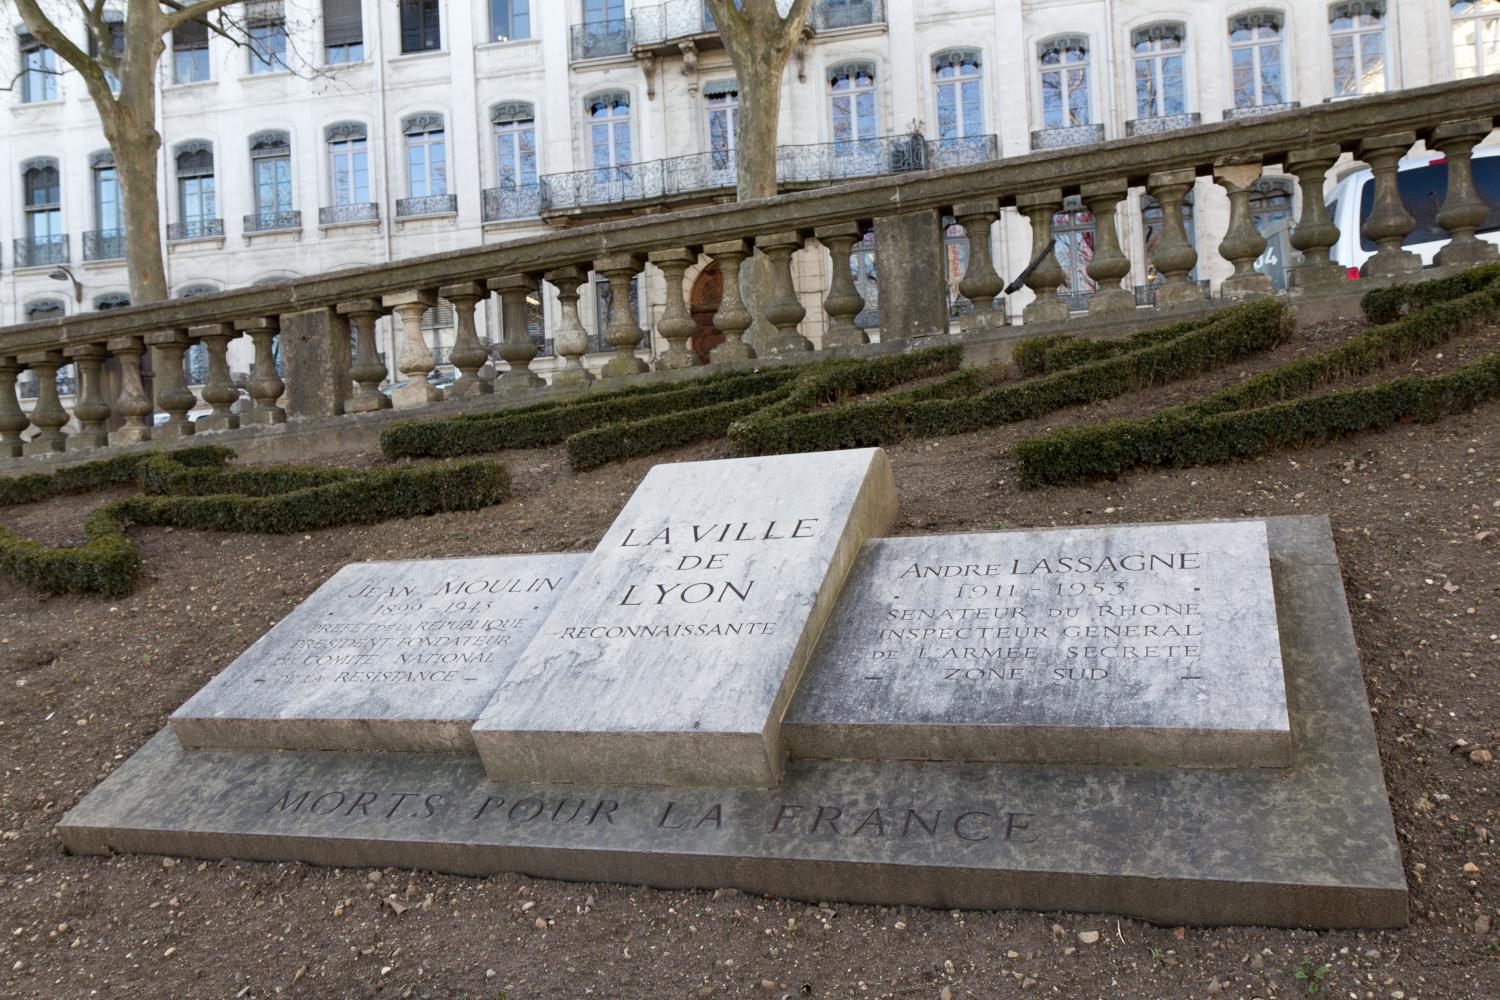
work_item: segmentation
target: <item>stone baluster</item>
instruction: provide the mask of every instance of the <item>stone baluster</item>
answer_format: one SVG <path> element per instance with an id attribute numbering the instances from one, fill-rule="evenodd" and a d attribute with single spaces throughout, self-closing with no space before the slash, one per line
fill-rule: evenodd
<path id="1" fill-rule="evenodd" d="M 66 446 L 68 450 L 106 447 L 108 443 L 106 424 L 112 409 L 103 399 L 100 382 L 101 364 L 107 353 L 103 344 L 86 344 L 66 349 L 64 355 L 73 361 L 77 369 L 78 385 L 75 398 L 74 413 L 81 428 L 67 439 Z"/>
<path id="2" fill-rule="evenodd" d="M 1491 119 L 1485 118 L 1443 123 L 1433 130 L 1429 143 L 1444 154 L 1448 169 L 1447 191 L 1436 221 L 1451 235 L 1451 241 L 1437 252 L 1435 262 L 1439 265 L 1468 266 L 1493 261 L 1500 255 L 1493 243 L 1476 238 L 1475 231 L 1488 215 L 1488 205 L 1475 188 L 1472 170 L 1472 148 L 1491 132 Z"/>
<path id="3" fill-rule="evenodd" d="M 246 425 L 285 423 L 287 417 L 286 412 L 276 402 L 286 387 L 276 371 L 272 344 L 279 330 L 279 320 L 273 316 L 239 321 L 235 324 L 239 332 L 250 334 L 254 348 L 254 367 L 247 389 L 255 404 L 252 409 L 241 414 L 241 422 Z"/>
<path id="4" fill-rule="evenodd" d="M 1025 279 L 1025 284 L 1034 294 L 1034 300 L 1026 306 L 1023 312 L 1023 322 L 1027 324 L 1047 323 L 1067 320 L 1069 313 L 1068 304 L 1056 294 L 1065 278 L 1051 246 L 1054 216 L 1061 208 L 1064 196 L 1059 188 L 1044 191 L 1025 193 L 1016 198 L 1016 207 L 1031 223 L 1032 245 L 1029 263 L 1041 256 L 1041 262 Z"/>
<path id="5" fill-rule="evenodd" d="M 864 309 L 864 301 L 854 282 L 850 262 L 852 248 L 864 236 L 858 223 L 842 223 L 817 228 L 813 235 L 829 250 L 831 266 L 829 290 L 823 306 L 828 322 L 822 340 L 823 349 L 845 348 L 869 342 L 868 334 L 855 323 L 854 318 Z"/>
<path id="6" fill-rule="evenodd" d="M 698 253 L 685 249 L 651 252 L 646 259 L 662 272 L 666 286 L 666 301 L 663 313 L 657 324 L 657 332 L 668 342 L 668 348 L 656 360 L 655 367 L 659 370 L 693 367 L 701 364 L 700 357 L 688 346 L 692 335 L 697 332 L 697 325 L 690 315 L 683 295 L 683 282 L 687 269 L 697 261 Z"/>
<path id="7" fill-rule="evenodd" d="M 632 281 L 642 268 L 642 260 L 638 255 L 624 253 L 607 255 L 595 261 L 593 268 L 608 280 L 611 291 L 611 305 L 608 322 L 604 331 L 604 338 L 617 352 L 604 366 L 602 376 L 609 377 L 635 374 L 649 370 L 647 364 L 634 354 L 644 334 L 630 302 L 629 292 Z"/>
<path id="8" fill-rule="evenodd" d="M 713 318 L 714 327 L 727 338 L 710 351 L 710 363 L 734 360 L 744 360 L 756 357 L 756 352 L 744 339 L 745 331 L 752 325 L 752 318 L 741 295 L 740 284 L 740 268 L 743 261 L 752 251 L 748 241 L 741 239 L 708 244 L 703 250 L 720 266 L 722 290 L 719 307 Z"/>
<path id="9" fill-rule="evenodd" d="M 233 384 L 228 364 L 227 346 L 236 337 L 235 324 L 225 321 L 193 328 L 190 334 L 204 345 L 208 363 L 207 377 L 201 392 L 202 400 L 210 405 L 212 410 L 194 423 L 199 431 L 233 430 L 240 426 L 240 416 L 231 410 L 240 397 L 239 389 Z"/>
<path id="10" fill-rule="evenodd" d="M 39 430 L 23 447 L 23 455 L 45 454 L 63 451 L 66 446 L 66 436 L 62 429 L 70 419 L 57 394 L 56 375 L 64 360 L 61 351 L 48 351 L 20 356 L 19 362 L 34 371 L 37 382 L 37 398 L 30 415 L 30 423 Z"/>
<path id="11" fill-rule="evenodd" d="M 1323 190 L 1327 172 L 1339 158 L 1341 151 L 1337 144 L 1327 145 L 1293 151 L 1286 156 L 1284 167 L 1297 178 L 1301 201 L 1299 218 L 1290 236 L 1290 244 L 1303 255 L 1303 261 L 1294 271 L 1297 287 L 1304 289 L 1340 284 L 1345 280 L 1345 270 L 1331 258 L 1329 252 L 1339 238 L 1339 230 L 1329 217 Z"/>
<path id="12" fill-rule="evenodd" d="M 435 362 L 433 354 L 423 335 L 422 322 L 424 313 L 435 304 L 436 295 L 428 289 L 384 295 L 383 304 L 394 311 L 399 320 L 394 357 L 396 368 L 395 386 L 392 395 L 395 408 L 402 409 L 423 406 L 442 399 L 442 392 L 428 382 L 427 376 L 434 370 Z"/>
<path id="13" fill-rule="evenodd" d="M 146 335 L 145 342 L 151 351 L 156 408 L 168 415 L 167 422 L 156 427 L 152 436 L 158 440 L 175 440 L 192 435 L 195 430 L 194 424 L 188 420 L 188 414 L 196 403 L 196 396 L 187 388 L 184 370 L 184 355 L 190 344 L 187 330 L 173 329 L 153 332 Z"/>
<path id="14" fill-rule="evenodd" d="M 765 318 L 776 327 L 776 332 L 765 346 L 764 353 L 771 356 L 799 353 L 812 350 L 812 342 L 799 333 L 797 327 L 806 315 L 806 310 L 797 296 L 793 280 L 791 264 L 793 255 L 804 245 L 803 236 L 795 230 L 770 234 L 757 238 L 756 247 L 769 259 L 772 278 L 772 293 L 765 310 Z"/>
<path id="15" fill-rule="evenodd" d="M 1089 276 L 1099 287 L 1089 301 L 1088 311 L 1090 315 L 1116 314 L 1132 312 L 1136 309 L 1135 295 L 1120 284 L 1130 274 L 1131 264 L 1121 245 L 1118 232 L 1118 206 L 1128 195 L 1128 183 L 1123 179 L 1084 184 L 1080 191 L 1081 198 L 1093 216 L 1095 227 L 1094 253 L 1086 269 Z"/>
<path id="16" fill-rule="evenodd" d="M 584 268 L 570 266 L 552 270 L 545 274 L 545 279 L 556 288 L 560 318 L 553 335 L 554 350 L 559 360 L 559 366 L 554 371 L 552 381 L 553 386 L 583 387 L 595 380 L 582 361 L 588 349 L 588 335 L 581 322 L 578 311 L 579 287 L 588 279 Z"/>
<path id="17" fill-rule="evenodd" d="M 959 292 L 970 301 L 972 309 L 961 318 L 961 329 L 965 331 L 1001 327 L 1008 324 L 1003 299 L 998 299 L 1005 285 L 995 268 L 992 254 L 991 233 L 1000 211 L 998 199 L 990 198 L 976 201 L 954 204 L 953 209 L 955 221 L 964 227 L 969 246 L 967 266 L 958 286 Z"/>
<path id="18" fill-rule="evenodd" d="M 1201 288 L 1189 276 L 1197 262 L 1198 255 L 1188 238 L 1183 216 L 1183 200 L 1193 186 L 1196 175 L 1194 169 L 1187 168 L 1149 174 L 1146 187 L 1161 209 L 1161 236 L 1152 258 L 1157 271 L 1164 277 L 1164 283 L 1157 288 L 1155 299 L 1158 308 L 1203 303 L 1204 297 Z"/>
<path id="19" fill-rule="evenodd" d="M 1397 177 L 1399 160 L 1408 152 L 1416 140 L 1415 132 L 1403 132 L 1369 138 L 1360 142 L 1358 156 L 1372 168 L 1374 195 L 1372 209 L 1361 230 L 1363 236 L 1378 245 L 1378 251 L 1359 268 L 1362 277 L 1398 277 L 1422 270 L 1421 256 L 1405 250 L 1402 245 L 1406 236 L 1415 229 L 1415 221 L 1401 201 Z"/>
<path id="20" fill-rule="evenodd" d="M 337 312 L 348 317 L 355 330 L 355 357 L 350 373 L 358 388 L 354 396 L 344 404 L 345 413 L 373 412 L 390 408 L 392 404 L 390 397 L 380 391 L 380 385 L 387 373 L 386 367 L 379 354 L 376 338 L 376 323 L 387 312 L 381 301 L 374 299 L 358 299 L 337 304 Z"/>
<path id="21" fill-rule="evenodd" d="M 439 295 L 452 303 L 457 319 L 457 334 L 454 346 L 449 359 L 461 374 L 447 394 L 448 398 L 466 398 L 493 392 L 493 384 L 479 377 L 478 373 L 488 359 L 488 352 L 478 337 L 475 321 L 475 310 L 478 303 L 488 298 L 488 290 L 478 282 L 469 281 L 445 286 L 439 289 Z"/>
<path id="22" fill-rule="evenodd" d="M 1258 160 L 1251 163 L 1222 163 L 1215 166 L 1213 180 L 1227 192 L 1230 203 L 1230 221 L 1224 237 L 1218 247 L 1220 255 L 1234 267 L 1234 274 L 1221 283 L 1221 296 L 1227 299 L 1239 299 L 1272 293 L 1273 285 L 1269 276 L 1255 271 L 1254 264 L 1265 248 L 1266 240 L 1255 227 L 1250 206 L 1252 186 L 1261 176 L 1261 165 Z"/>
<path id="23" fill-rule="evenodd" d="M 528 327 L 528 298 L 538 292 L 538 283 L 531 275 L 508 275 L 487 281 L 489 290 L 498 293 L 501 299 L 502 339 L 498 353 L 510 368 L 497 379 L 495 391 L 506 393 L 545 386 L 545 381 L 529 367 L 539 351 L 530 335 Z"/>
<path id="24" fill-rule="evenodd" d="M 110 339 L 106 345 L 109 353 L 119 358 L 121 369 L 121 385 L 119 394 L 113 408 L 115 414 L 122 418 L 124 425 L 108 433 L 108 443 L 113 446 L 133 444 L 152 439 L 152 430 L 149 421 L 152 410 L 152 404 L 144 389 L 140 365 L 145 349 L 139 337 L 132 336 Z"/>
<path id="25" fill-rule="evenodd" d="M 20 457 L 23 450 L 22 434 L 30 425 L 30 421 L 20 406 L 17 396 L 17 380 L 24 368 L 15 357 L 0 357 L 0 457 Z"/>

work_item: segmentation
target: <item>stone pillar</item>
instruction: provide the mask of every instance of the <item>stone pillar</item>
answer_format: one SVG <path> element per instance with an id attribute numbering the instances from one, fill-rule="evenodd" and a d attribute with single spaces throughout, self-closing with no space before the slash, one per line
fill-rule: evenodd
<path id="1" fill-rule="evenodd" d="M 936 209 L 882 217 L 874 219 L 881 340 L 912 340 L 948 332 L 949 311 L 941 218 Z"/>
<path id="2" fill-rule="evenodd" d="M 102 397 L 100 385 L 101 364 L 106 354 L 103 344 L 86 344 L 64 350 L 64 354 L 76 364 L 78 376 L 78 390 L 75 398 L 74 413 L 80 424 L 80 429 L 67 439 L 66 446 L 68 450 L 106 447 L 108 443 L 106 424 L 112 410 Z"/>
<path id="3" fill-rule="evenodd" d="M 796 293 L 791 268 L 793 254 L 803 246 L 804 240 L 800 232 L 786 231 L 758 237 L 755 245 L 770 261 L 772 280 L 772 293 L 764 315 L 776 328 L 776 333 L 765 345 L 764 354 L 771 356 L 798 353 L 812 350 L 812 343 L 798 332 L 797 326 L 807 314 Z"/>
<path id="4" fill-rule="evenodd" d="M 207 379 L 201 393 L 202 399 L 211 406 L 211 412 L 195 422 L 201 431 L 233 430 L 240 426 L 239 416 L 230 409 L 239 398 L 239 390 L 232 383 L 227 360 L 227 345 L 235 336 L 234 325 L 228 322 L 221 322 L 216 324 L 193 328 L 193 334 L 205 345 L 208 361 Z"/>
<path id="5" fill-rule="evenodd" d="M 830 284 L 824 307 L 828 322 L 822 341 L 823 349 L 845 348 L 869 342 L 868 333 L 855 324 L 854 319 L 864 307 L 864 301 L 853 280 L 850 264 L 851 249 L 863 236 L 858 223 L 841 223 L 817 228 L 813 234 L 830 252 L 831 261 Z"/>
<path id="6" fill-rule="evenodd" d="M 112 412 L 123 419 L 123 425 L 109 434 L 109 444 L 114 446 L 132 444 L 150 440 L 153 432 L 148 419 L 152 412 L 152 406 L 142 383 L 140 363 L 144 348 L 140 338 L 132 336 L 111 339 L 107 343 L 107 350 L 121 361 L 121 388 Z"/>
<path id="7" fill-rule="evenodd" d="M 1257 161 L 1252 163 L 1231 164 L 1227 163 L 1215 165 L 1214 181 L 1226 190 L 1230 203 L 1230 221 L 1225 235 L 1218 248 L 1219 252 L 1234 268 L 1234 274 L 1221 283 L 1221 297 L 1228 299 L 1239 299 L 1272 293 L 1273 289 L 1271 278 L 1254 270 L 1255 261 L 1265 249 L 1266 241 L 1254 225 L 1250 205 L 1252 186 L 1261 174 L 1261 164 Z"/>
<path id="8" fill-rule="evenodd" d="M 425 312 L 435 304 L 436 296 L 427 289 L 384 295 L 383 304 L 394 311 L 398 318 L 399 326 L 395 340 L 396 385 L 392 394 L 394 405 L 398 409 L 424 406 L 442 399 L 442 392 L 427 381 L 428 374 L 434 370 L 435 364 L 432 352 L 422 334 L 422 319 Z"/>
<path id="9" fill-rule="evenodd" d="M 588 348 L 588 335 L 581 322 L 578 311 L 579 287 L 588 279 L 584 268 L 569 266 L 548 271 L 543 277 L 557 289 L 560 318 L 553 335 L 554 350 L 561 363 L 554 371 L 552 381 L 553 386 L 585 387 L 595 379 L 582 362 Z"/>
<path id="10" fill-rule="evenodd" d="M 254 368 L 247 389 L 254 402 L 253 409 L 240 415 L 242 423 L 246 425 L 285 423 L 288 414 L 276 403 L 286 387 L 275 369 L 273 350 L 274 339 L 279 329 L 279 320 L 273 316 L 240 321 L 236 325 L 238 330 L 251 336 L 255 349 Z"/>
<path id="11" fill-rule="evenodd" d="M 697 330 L 697 325 L 690 314 L 683 296 L 683 282 L 686 271 L 697 259 L 698 253 L 683 249 L 651 252 L 647 257 L 648 261 L 662 271 L 666 287 L 665 309 L 657 324 L 657 331 L 668 343 L 668 349 L 656 359 L 655 369 L 664 370 L 697 366 L 701 363 L 698 356 L 689 346 L 690 339 Z"/>
<path id="12" fill-rule="evenodd" d="M 475 323 L 475 310 L 478 303 L 488 298 L 488 290 L 478 282 L 469 281 L 440 287 L 439 295 L 451 303 L 456 313 L 458 330 L 454 346 L 450 354 L 450 362 L 460 371 L 460 376 L 448 392 L 448 398 L 466 398 L 493 392 L 493 384 L 480 378 L 478 373 L 488 359 L 488 352 L 479 340 Z"/>
<path id="13" fill-rule="evenodd" d="M 604 338 L 615 350 L 615 355 L 605 364 L 602 373 L 605 378 L 641 373 L 648 370 L 646 363 L 637 357 L 635 352 L 644 334 L 639 325 L 635 312 L 630 306 L 629 291 L 632 281 L 642 268 L 641 258 L 634 254 L 623 253 L 607 255 L 595 261 L 593 269 L 605 276 L 610 286 L 612 303 L 608 323 L 604 331 Z"/>
<path id="14" fill-rule="evenodd" d="M 377 299 L 360 299 L 341 303 L 336 307 L 339 313 L 348 317 L 355 331 L 356 355 L 350 373 L 358 387 L 355 395 L 345 403 L 344 411 L 351 414 L 376 411 L 391 408 L 393 402 L 379 388 L 386 375 L 386 368 L 379 356 L 375 328 L 379 318 L 386 313 L 384 305 Z"/>
<path id="15" fill-rule="evenodd" d="M 511 275 L 488 281 L 488 289 L 500 294 L 503 332 L 499 353 L 510 368 L 497 379 L 496 391 L 503 393 L 545 386 L 544 380 L 530 369 L 531 362 L 539 352 L 528 331 L 527 298 L 537 292 L 538 284 L 530 275 Z"/>
<path id="16" fill-rule="evenodd" d="M 1095 227 L 1094 254 L 1087 267 L 1087 273 L 1099 286 L 1089 303 L 1089 315 L 1132 313 L 1136 307 L 1135 295 L 1121 286 L 1121 281 L 1129 275 L 1131 268 L 1130 260 L 1122 249 L 1118 233 L 1118 206 L 1128 195 L 1128 183 L 1122 179 L 1084 184 L 1080 191 L 1081 198 L 1093 215 Z"/>
<path id="17" fill-rule="evenodd" d="M 1303 261 L 1294 271 L 1297 287 L 1305 289 L 1337 285 L 1345 280 L 1345 270 L 1329 256 L 1329 251 L 1339 238 L 1339 230 L 1330 218 L 1324 199 L 1324 183 L 1327 172 L 1339 158 L 1341 151 L 1337 144 L 1326 145 L 1293 151 L 1286 155 L 1284 167 L 1297 177 L 1301 201 L 1299 218 L 1290 236 L 1290 244 L 1303 254 Z"/>
<path id="18" fill-rule="evenodd" d="M 1157 200 L 1162 212 L 1162 234 L 1152 260 L 1156 268 L 1166 279 L 1157 289 L 1155 298 L 1158 308 L 1201 303 L 1204 299 L 1202 290 L 1189 276 L 1199 257 L 1188 239 L 1183 217 L 1183 200 L 1192 187 L 1196 176 L 1192 168 L 1150 173 L 1147 180 L 1147 191 Z"/>
<path id="19" fill-rule="evenodd" d="M 960 293 L 971 302 L 972 309 L 961 318 L 961 329 L 965 331 L 1002 327 L 1008 324 L 1003 299 L 997 304 L 996 300 L 1003 290 L 1004 282 L 995 270 L 992 253 L 991 232 L 1000 212 L 998 199 L 991 198 L 957 204 L 953 206 L 954 218 L 965 230 L 969 246 L 967 266 L 958 286 Z"/>
<path id="20" fill-rule="evenodd" d="M 1063 198 L 1061 189 L 1050 189 L 1045 191 L 1022 194 L 1016 198 L 1016 207 L 1030 221 L 1032 236 L 1032 247 L 1028 265 L 1041 257 L 1041 262 L 1025 279 L 1025 285 L 1035 293 L 1035 299 L 1023 310 L 1023 323 L 1030 324 L 1065 321 L 1069 314 L 1068 304 L 1055 294 L 1065 278 L 1051 245 L 1054 214 L 1061 209 Z"/>
<path id="21" fill-rule="evenodd" d="M 727 338 L 710 351 L 710 362 L 751 359 L 757 356 L 753 347 L 744 341 L 745 331 L 751 326 L 752 318 L 741 296 L 739 275 L 741 263 L 752 251 L 748 241 L 741 239 L 709 244 L 704 249 L 719 265 L 722 278 L 722 293 L 719 307 L 713 318 L 714 327 Z"/>
<path id="22" fill-rule="evenodd" d="M 22 447 L 25 456 L 65 451 L 66 436 L 61 429 L 70 419 L 59 399 L 56 386 L 56 375 L 63 362 L 63 355 L 59 350 L 20 356 L 19 361 L 34 372 L 37 380 L 38 396 L 30 415 L 30 423 L 40 431 Z"/>
<path id="23" fill-rule="evenodd" d="M 1495 261 L 1500 254 L 1494 244 L 1476 238 L 1475 231 L 1488 215 L 1488 206 L 1474 186 L 1472 171 L 1472 148 L 1490 134 L 1491 126 L 1490 118 L 1443 123 L 1433 130 L 1428 143 L 1445 154 L 1448 170 L 1447 193 L 1436 220 L 1451 236 L 1451 240 L 1436 253 L 1435 264 L 1468 266 Z"/>
<path id="24" fill-rule="evenodd" d="M 153 332 L 146 335 L 145 342 L 152 352 L 152 366 L 155 377 L 154 385 L 156 408 L 168 415 L 167 422 L 154 428 L 153 437 L 157 440 L 175 440 L 192 435 L 195 429 L 187 415 L 196 403 L 196 398 L 186 385 L 184 369 L 184 355 L 190 344 L 187 330 L 174 329 Z"/>
<path id="25" fill-rule="evenodd" d="M 285 313 L 279 317 L 280 356 L 285 380 L 285 406 L 289 418 L 338 416 L 343 413 L 350 377 L 348 320 L 328 307 Z"/>
<path id="26" fill-rule="evenodd" d="M 1415 228 L 1415 221 L 1405 208 L 1401 200 L 1397 181 L 1398 163 L 1416 141 L 1416 133 L 1408 131 L 1369 138 L 1360 143 L 1358 156 L 1371 166 L 1373 174 L 1374 199 L 1371 213 L 1362 226 L 1362 235 L 1380 248 L 1360 268 L 1361 277 L 1398 277 L 1418 272 L 1423 267 L 1420 256 L 1405 250 L 1402 245 L 1405 237 Z"/>
<path id="27" fill-rule="evenodd" d="M 18 377 L 24 368 L 15 357 L 0 357 L 0 457 L 20 457 L 23 451 L 22 434 L 30 425 L 30 421 L 20 406 L 17 396 L 16 385 Z"/>

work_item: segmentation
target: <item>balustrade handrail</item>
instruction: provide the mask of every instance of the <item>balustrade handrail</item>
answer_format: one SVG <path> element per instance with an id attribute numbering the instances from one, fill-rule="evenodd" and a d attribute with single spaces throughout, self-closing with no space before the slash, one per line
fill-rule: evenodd
<path id="1" fill-rule="evenodd" d="M 1008 206 L 1020 195 L 1103 181 L 1142 183 L 1149 172 L 1191 168 L 1206 174 L 1216 161 L 1237 161 L 1252 152 L 1268 163 L 1280 162 L 1289 151 L 1333 144 L 1352 150 L 1362 139 L 1412 130 L 1422 137 L 1440 123 L 1500 115 L 1500 74 L 1367 97 L 1363 100 L 1291 110 L 1276 116 L 1210 124 L 1176 133 L 1122 139 L 1100 145 L 1042 152 L 944 169 L 883 176 L 741 203 L 707 206 L 562 230 L 379 265 L 360 267 L 206 295 L 50 319 L 0 329 L 0 356 L 95 342 L 111 337 L 330 307 L 342 302 L 515 274 L 536 274 L 551 268 L 589 262 L 603 256 L 706 243 L 867 219 L 897 211 L 944 210 L 979 197 L 997 197 Z"/>

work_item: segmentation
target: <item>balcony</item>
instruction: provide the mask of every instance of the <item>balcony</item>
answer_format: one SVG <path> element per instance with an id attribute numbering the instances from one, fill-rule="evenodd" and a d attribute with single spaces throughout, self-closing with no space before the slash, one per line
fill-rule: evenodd
<path id="1" fill-rule="evenodd" d="M 483 221 L 496 222 L 537 218 L 541 211 L 541 189 L 539 184 L 534 184 L 504 186 L 486 189 L 482 193 Z"/>
<path id="2" fill-rule="evenodd" d="M 634 25 L 632 48 L 649 49 L 660 47 L 669 50 L 674 49 L 679 41 L 706 35 L 717 35 L 717 28 L 704 0 L 669 0 L 653 6 L 635 7 L 632 13 Z"/>
<path id="3" fill-rule="evenodd" d="M 182 242 L 213 239 L 222 239 L 224 232 L 222 219 L 210 219 L 204 218 L 168 224 L 168 242 Z"/>
<path id="4" fill-rule="evenodd" d="M 116 260 L 123 259 L 126 255 L 124 233 L 119 230 L 102 230 L 83 233 L 83 258 L 85 262 Z"/>
<path id="5" fill-rule="evenodd" d="M 884 0 L 817 0 L 809 15 L 808 22 L 817 32 L 884 23 L 885 19 Z"/>
<path id="6" fill-rule="evenodd" d="M 412 219 L 457 214 L 457 194 L 445 194 L 397 199 L 395 216 L 399 219 Z"/>
<path id="7" fill-rule="evenodd" d="M 927 144 L 917 135 L 848 140 L 833 143 L 781 146 L 777 152 L 777 174 L 779 183 L 790 185 L 805 185 L 907 172 L 925 168 L 927 161 Z"/>
<path id="8" fill-rule="evenodd" d="M 593 168 L 587 170 L 544 176 L 540 182 L 540 207 L 543 212 L 570 211 L 592 206 L 614 205 L 649 200 L 657 200 L 716 190 L 732 191 L 738 181 L 733 153 L 711 152 L 660 160 Z"/>
<path id="9" fill-rule="evenodd" d="M 571 62 L 575 62 L 625 55 L 631 48 L 634 31 L 633 17 L 615 19 L 570 26 L 570 48 Z"/>
<path id="10" fill-rule="evenodd" d="M 14 240 L 15 268 L 52 266 L 68 263 L 70 258 L 69 247 L 69 237 L 65 234 L 59 235 L 21 237 Z"/>
<path id="11" fill-rule="evenodd" d="M 1196 113 L 1184 113 L 1128 120 L 1125 125 L 1126 136 L 1153 135 L 1195 127 L 1201 123 L 1201 114 Z"/>
<path id="12" fill-rule="evenodd" d="M 375 203 L 355 203 L 343 205 L 327 206 L 319 208 L 319 225 L 324 227 L 357 224 L 367 224 L 378 223 L 380 219 L 379 205 Z"/>
<path id="13" fill-rule="evenodd" d="M 1088 124 L 1039 130 L 1031 132 L 1031 147 L 1033 151 L 1050 150 L 1101 143 L 1104 139 L 1104 128 L 1102 124 Z"/>
<path id="14" fill-rule="evenodd" d="M 957 137 L 947 139 L 931 140 L 926 143 L 926 168 L 934 169 L 961 166 L 991 161 L 999 158 L 998 137 L 994 134 Z"/>
<path id="15" fill-rule="evenodd" d="M 1300 102 L 1286 102 L 1272 103 L 1225 109 L 1222 116 L 1225 121 L 1259 117 L 1297 109 L 1300 107 Z"/>
<path id="16" fill-rule="evenodd" d="M 301 211 L 289 211 L 285 212 L 267 212 L 243 216 L 243 231 L 247 234 L 262 234 L 282 232 L 300 231 L 302 227 Z"/>

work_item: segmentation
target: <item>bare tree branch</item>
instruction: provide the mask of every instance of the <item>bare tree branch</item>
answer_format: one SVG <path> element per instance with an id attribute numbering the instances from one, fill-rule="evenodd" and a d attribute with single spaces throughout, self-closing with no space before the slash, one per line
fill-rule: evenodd
<path id="1" fill-rule="evenodd" d="M 113 50 L 113 37 L 108 24 L 104 18 L 104 5 L 102 0 L 96 0 L 92 8 L 86 0 L 74 0 L 83 17 L 86 28 L 95 41 L 94 47 L 97 53 L 94 58 L 104 69 L 118 77 L 120 72 L 119 60 Z"/>
<path id="2" fill-rule="evenodd" d="M 114 105 L 108 82 L 100 65 L 66 36 L 38 6 L 37 0 L 15 0 L 18 10 L 27 29 L 34 37 L 56 53 L 61 59 L 80 73 L 102 115 L 107 105 Z M 101 94 L 108 95 L 101 101 Z"/>
<path id="3" fill-rule="evenodd" d="M 221 25 L 215 25 L 205 16 L 209 13 L 220 10 L 239 0 L 197 0 L 197 2 L 183 3 L 172 0 L 161 0 L 161 5 L 172 9 L 173 13 L 164 19 L 163 33 L 169 32 L 182 24 L 195 19 L 202 20 L 224 37 L 233 40 L 223 29 Z"/>

